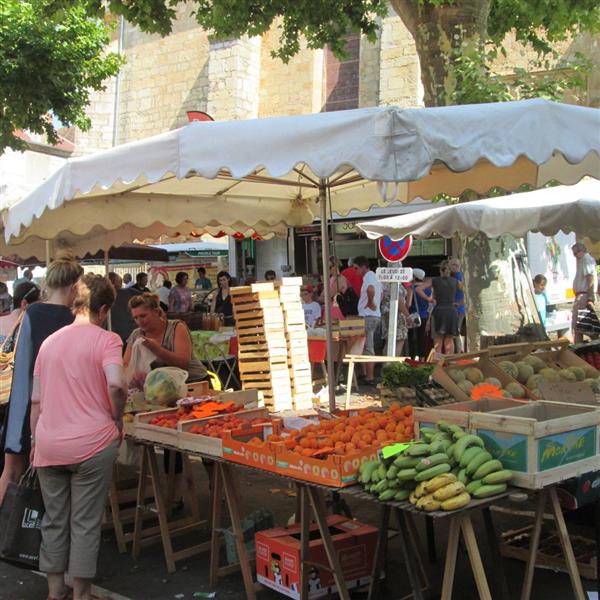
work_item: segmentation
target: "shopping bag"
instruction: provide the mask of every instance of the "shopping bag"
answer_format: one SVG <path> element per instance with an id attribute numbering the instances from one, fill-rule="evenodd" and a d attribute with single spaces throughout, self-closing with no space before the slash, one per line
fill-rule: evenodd
<path id="1" fill-rule="evenodd" d="M 595 336 L 600 334 L 600 321 L 595 311 L 590 308 L 584 308 L 577 311 L 576 330 L 578 332 L 590 336 Z"/>
<path id="2" fill-rule="evenodd" d="M 126 379 L 129 388 L 143 389 L 146 377 L 152 369 L 151 365 L 157 358 L 143 343 L 143 338 L 139 337 L 132 343 L 131 357 L 126 370 Z"/>
<path id="3" fill-rule="evenodd" d="M 41 523 L 44 512 L 43 500 L 37 476 L 31 466 L 23 476 L 18 484 L 10 483 L 6 491 L 0 511 L 0 558 L 34 569 L 38 569 L 41 540 Z"/>

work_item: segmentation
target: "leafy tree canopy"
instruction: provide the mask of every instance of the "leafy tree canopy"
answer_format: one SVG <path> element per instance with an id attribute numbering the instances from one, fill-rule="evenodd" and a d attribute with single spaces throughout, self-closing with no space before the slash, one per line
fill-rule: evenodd
<path id="1" fill-rule="evenodd" d="M 64 126 L 76 125 L 85 130 L 91 125 L 85 114 L 91 91 L 103 89 L 103 81 L 117 73 L 122 61 L 117 55 L 104 52 L 109 40 L 107 26 L 96 15 L 90 16 L 89 7 L 80 2 L 68 2 L 57 11 L 55 4 L 47 0 L 0 0 L 0 155 L 6 148 L 23 149 L 24 143 L 13 133 L 21 129 L 47 135 L 49 141 L 55 143 L 58 139 L 51 119 L 53 114 Z"/>
<path id="2" fill-rule="evenodd" d="M 280 45 L 275 54 L 286 62 L 298 51 L 300 35 L 304 36 L 310 47 L 322 47 L 327 44 L 337 54 L 343 53 L 345 33 L 350 29 L 363 32 L 372 40 L 377 30 L 377 17 L 387 13 L 387 3 L 382 0 L 259 0 L 194 0 L 196 18 L 199 24 L 219 38 L 236 38 L 246 34 L 251 36 L 265 33 L 276 19 L 280 19 Z M 600 31 L 600 3 L 596 0 L 391 0 L 391 4 L 400 16 L 412 6 L 457 9 L 473 7 L 475 11 L 484 6 L 488 14 L 487 30 L 490 39 L 499 45 L 507 33 L 515 29 L 518 40 L 530 43 L 540 52 L 549 52 L 551 43 L 583 30 Z M 138 25 L 145 31 L 165 35 L 170 33 L 179 0 L 107 0 L 108 9 L 124 16 L 129 21 Z M 88 0 L 88 7 L 101 13 L 103 4 L 98 0 Z"/>

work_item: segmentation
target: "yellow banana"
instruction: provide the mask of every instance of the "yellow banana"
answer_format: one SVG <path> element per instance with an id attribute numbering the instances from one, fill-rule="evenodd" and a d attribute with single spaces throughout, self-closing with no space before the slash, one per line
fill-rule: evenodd
<path id="1" fill-rule="evenodd" d="M 465 488 L 464 484 L 460 482 L 454 482 L 447 485 L 435 491 L 433 495 L 434 499 L 441 502 L 447 500 L 456 496 L 463 492 L 464 492 Z"/>
<path id="2" fill-rule="evenodd" d="M 450 511 L 451 510 L 456 510 L 464 507 L 468 505 L 472 497 L 466 492 L 459 493 L 460 494 L 442 502 L 441 505 L 442 510 Z"/>
<path id="3" fill-rule="evenodd" d="M 444 473 L 446 474 L 439 475 L 428 481 L 423 482 L 423 488 L 425 493 L 432 493 L 448 484 L 456 482 L 457 478 L 454 474 L 450 473 Z"/>
<path id="4" fill-rule="evenodd" d="M 425 491 L 424 486 L 425 482 L 420 482 L 416 487 L 414 491 L 414 496 L 418 499 L 425 495 Z"/>

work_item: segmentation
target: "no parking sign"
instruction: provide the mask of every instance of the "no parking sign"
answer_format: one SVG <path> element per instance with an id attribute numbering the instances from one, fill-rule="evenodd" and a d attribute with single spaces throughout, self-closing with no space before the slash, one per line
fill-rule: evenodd
<path id="1" fill-rule="evenodd" d="M 412 236 L 409 235 L 397 241 L 392 240 L 390 237 L 386 236 L 380 237 L 378 244 L 379 250 L 383 258 L 390 262 L 401 262 L 408 254 L 412 245 Z"/>

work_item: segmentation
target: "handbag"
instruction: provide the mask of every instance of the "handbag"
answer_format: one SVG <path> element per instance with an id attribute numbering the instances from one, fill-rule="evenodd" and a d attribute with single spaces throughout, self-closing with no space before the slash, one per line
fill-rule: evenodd
<path id="1" fill-rule="evenodd" d="M 417 328 L 421 326 L 422 322 L 417 303 L 416 298 L 416 293 L 413 288 L 413 300 L 412 305 L 414 305 L 414 310 L 409 311 L 409 318 L 407 324 L 407 328 Z M 410 307 L 413 308 L 413 306 Z"/>
<path id="2" fill-rule="evenodd" d="M 0 351 L 0 406 L 8 403 L 11 391 L 14 368 L 14 361 L 21 330 L 21 325 L 25 312 L 24 310 L 19 317 L 13 329 L 4 342 L 2 346 L 2 351 Z M 16 331 L 17 331 L 13 346 L 12 351 L 8 352 L 5 351 L 13 337 Z"/>
<path id="3" fill-rule="evenodd" d="M 33 468 L 29 467 L 18 483 L 9 483 L 0 510 L 0 558 L 30 568 L 38 569 L 41 540 L 41 524 L 44 511 L 43 499 L 37 476 Z"/>

